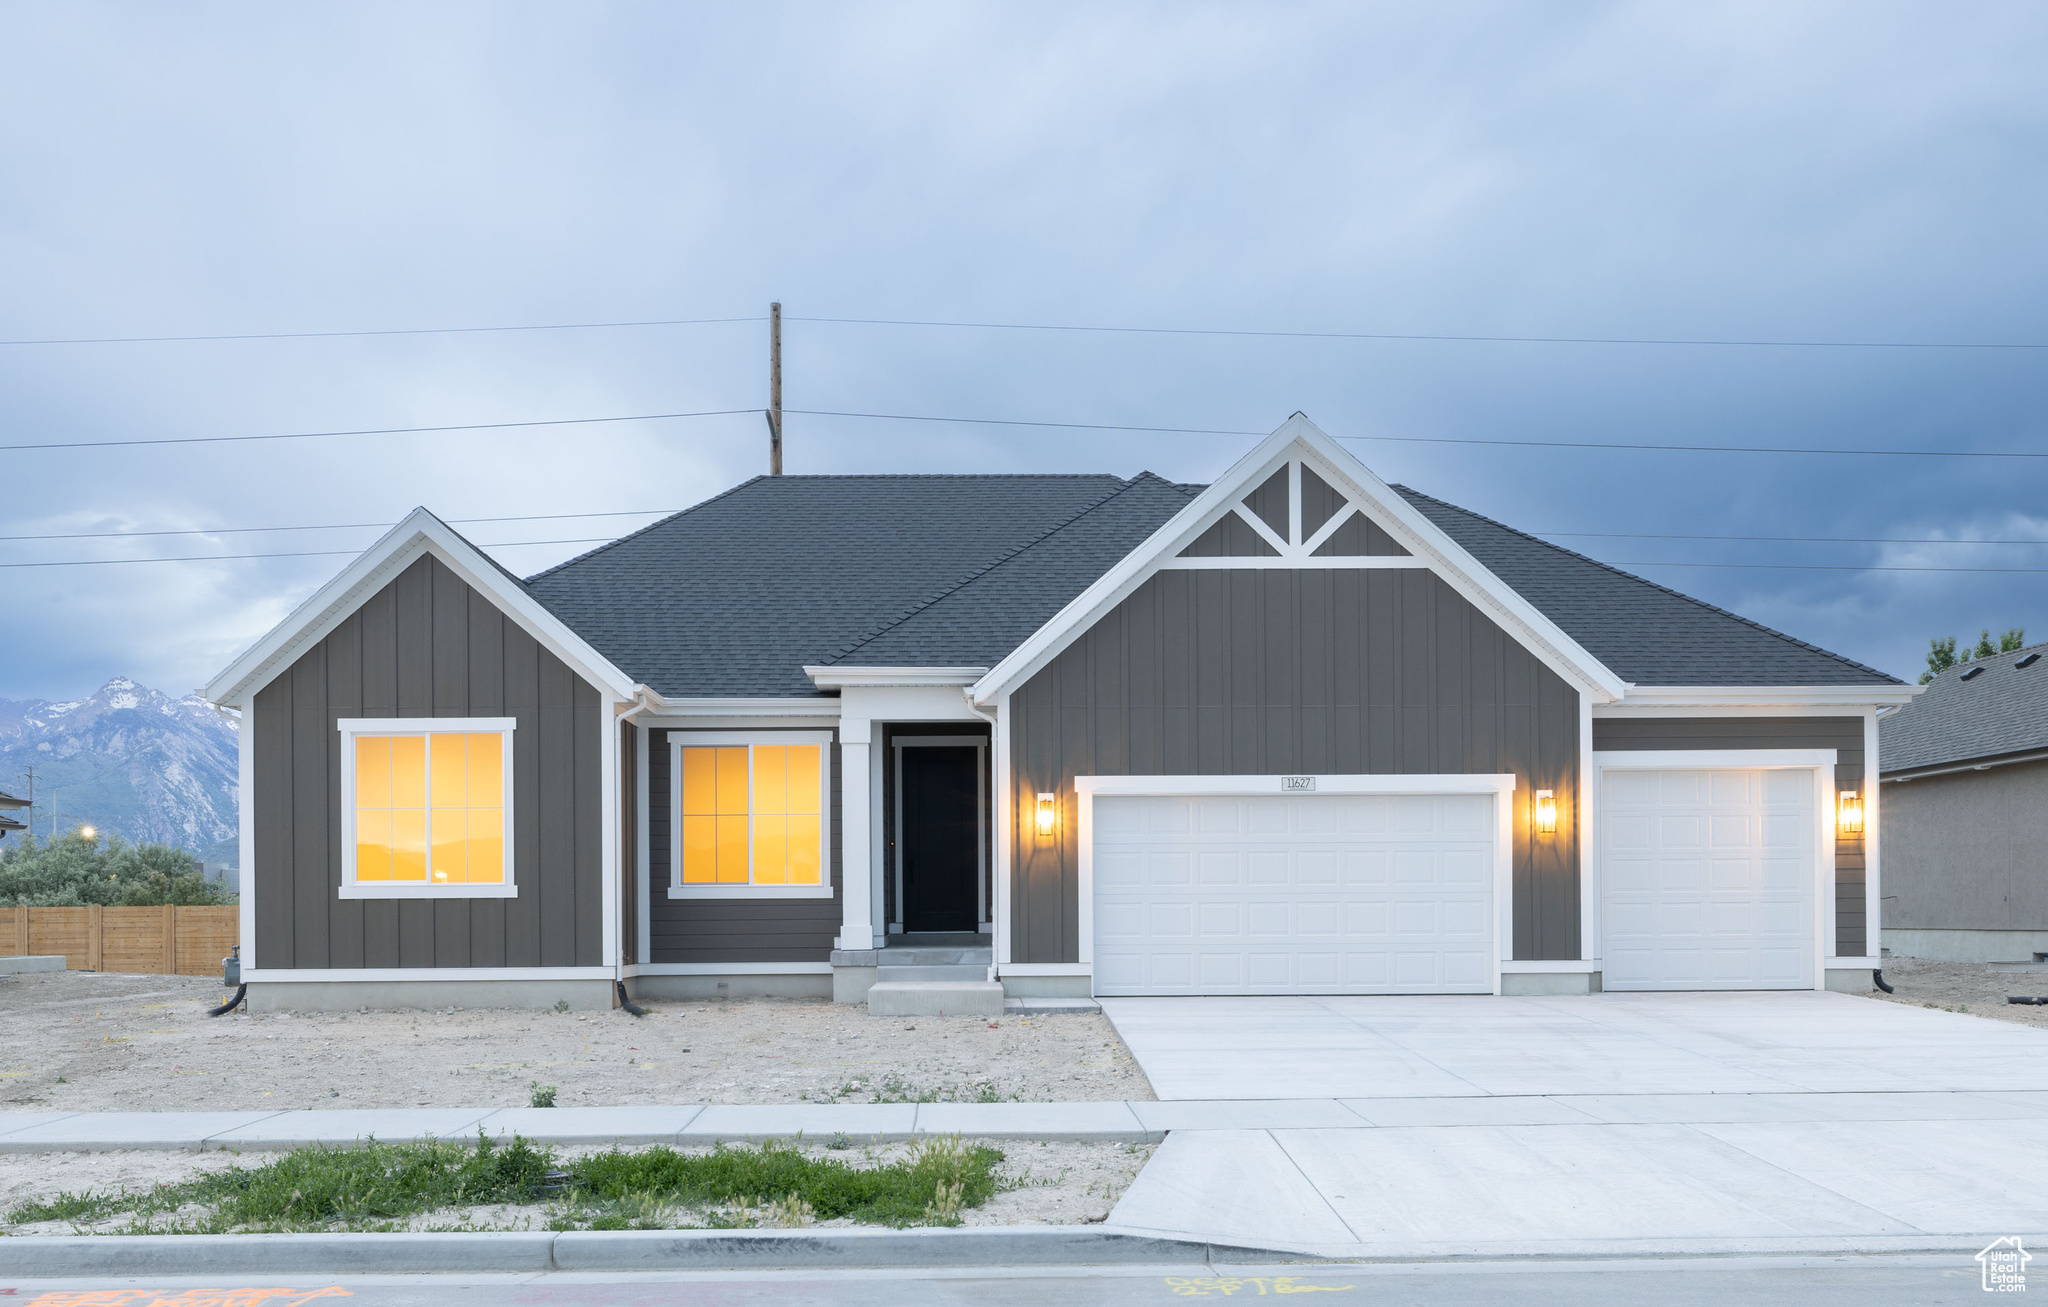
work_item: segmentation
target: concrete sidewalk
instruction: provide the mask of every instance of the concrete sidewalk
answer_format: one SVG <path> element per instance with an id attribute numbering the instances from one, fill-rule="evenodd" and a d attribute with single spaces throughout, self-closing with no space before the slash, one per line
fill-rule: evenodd
<path id="1" fill-rule="evenodd" d="M 1159 1143 L 1171 1133 L 1326 1132 L 1537 1127 L 1691 1126 L 2048 1121 L 2048 1090 L 1991 1093 L 1931 1092 L 1576 1095 L 1018 1103 L 703 1105 L 495 1109 L 480 1108 L 121 1113 L 0 1113 L 0 1153 L 139 1150 L 279 1150 L 311 1145 L 348 1146 L 372 1137 L 381 1141 L 524 1137 L 538 1143 L 569 1145 L 652 1144 L 698 1145 L 746 1139 L 847 1136 L 861 1141 L 906 1139 L 923 1133 L 1011 1139 Z"/>

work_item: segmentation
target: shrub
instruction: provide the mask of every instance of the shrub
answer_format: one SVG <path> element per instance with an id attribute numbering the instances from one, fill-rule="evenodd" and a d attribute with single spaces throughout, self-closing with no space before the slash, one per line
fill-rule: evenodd
<path id="1" fill-rule="evenodd" d="M 186 850 L 160 843 L 129 844 L 117 835 L 88 838 L 75 831 L 49 840 L 11 839 L 0 845 L 0 906 L 114 906 L 219 905 L 237 901 L 218 884 L 205 881 L 199 861 Z"/>

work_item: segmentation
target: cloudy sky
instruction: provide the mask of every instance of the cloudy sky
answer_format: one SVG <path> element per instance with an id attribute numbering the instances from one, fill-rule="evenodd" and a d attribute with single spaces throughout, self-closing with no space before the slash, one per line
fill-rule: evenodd
<path id="1" fill-rule="evenodd" d="M 2036 3 L 1055 4 L 5 5 L 0 14 L 0 337 L 10 341 L 738 318 L 705 325 L 182 342 L 0 345 L 0 444 L 19 446 L 759 409 L 765 391 L 765 305 L 783 301 L 791 409 L 1263 432 L 1302 409 L 1380 472 L 1904 676 L 1917 674 L 1929 636 L 2021 624 L 2048 638 L 2048 547 L 1905 542 L 2048 539 L 2048 459 L 1570 449 L 1551 442 L 2047 453 L 2048 349 L 1952 347 L 2048 343 L 2048 9 Z M 0 620 L 0 697 L 77 697 L 118 673 L 179 693 L 207 679 L 362 546 L 416 503 L 456 520 L 680 508 L 766 469 L 763 420 L 736 416 L 416 434 L 0 451 Z M 789 471 L 1103 471 L 1211 478 L 1251 437 L 792 415 Z M 1911 348 L 1566 343 L 1080 332 L 825 323 L 816 317 L 1444 336 L 1907 343 Z M 617 533 L 645 515 L 477 523 L 463 528 L 525 574 Z M 20 563 L 283 553 L 313 556 L 42 567 Z"/>

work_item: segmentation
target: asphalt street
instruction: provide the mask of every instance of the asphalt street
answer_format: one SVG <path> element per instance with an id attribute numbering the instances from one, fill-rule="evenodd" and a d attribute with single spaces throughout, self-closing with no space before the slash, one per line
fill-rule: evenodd
<path id="1" fill-rule="evenodd" d="M 0 1286 L 0 1299 L 30 1307 L 415 1307 L 649 1307 L 667 1304 L 798 1307 L 1081 1307 L 1311 1295 L 1319 1302 L 1397 1303 L 1407 1307 L 1586 1307 L 1590 1304 L 1656 1304 L 1660 1307 L 1875 1307 L 1983 1301 L 1980 1269 L 1968 1256 L 1909 1256 L 1613 1260 L 1594 1262 L 1511 1262 L 1183 1268 L 814 1272 L 419 1277 L 42 1282 Z"/>

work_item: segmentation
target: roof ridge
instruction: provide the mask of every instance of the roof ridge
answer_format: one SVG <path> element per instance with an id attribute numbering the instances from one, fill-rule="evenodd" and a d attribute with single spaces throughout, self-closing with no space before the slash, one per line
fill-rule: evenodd
<path id="1" fill-rule="evenodd" d="M 1860 671 L 1878 676 L 1889 682 L 1903 684 L 1898 678 L 1834 652 L 1667 586 L 1636 575 L 1463 507 L 1397 483 L 1391 487 L 1403 495 L 1424 499 L 1603 570 L 1650 587 L 1700 608 L 1729 618 L 1801 648 L 1817 653 Z"/>
<path id="2" fill-rule="evenodd" d="M 954 582 L 879 624 L 827 656 L 826 663 L 834 663 L 899 626 L 913 617 L 1030 549 L 1044 542 L 1149 479 L 1179 491 L 1179 487 L 1148 471 L 1142 471 L 1129 480 L 1120 482 L 1117 488 L 1036 536 L 974 569 Z"/>

